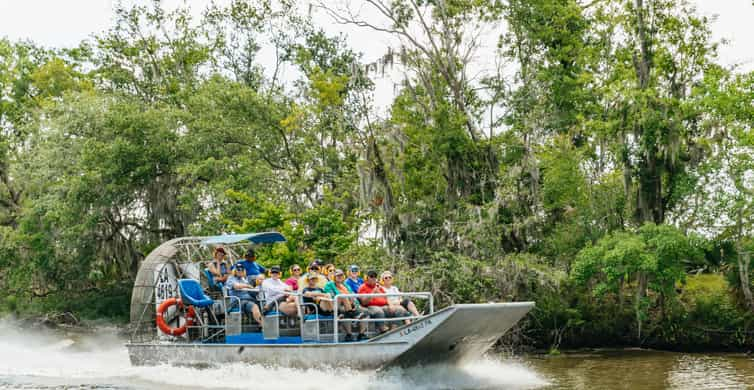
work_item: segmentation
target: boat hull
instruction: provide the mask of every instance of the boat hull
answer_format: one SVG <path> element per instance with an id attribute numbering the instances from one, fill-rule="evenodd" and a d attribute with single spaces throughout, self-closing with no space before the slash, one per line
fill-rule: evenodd
<path id="1" fill-rule="evenodd" d="M 495 342 L 534 306 L 534 302 L 454 305 L 368 341 L 347 343 L 259 344 L 215 344 L 155 342 L 147 343 L 132 343 L 127 345 L 132 365 L 150 365 L 165 364 L 202 366 L 234 362 L 303 368 L 330 366 L 375 369 L 391 366 L 409 366 L 421 364 L 444 363 L 456 364 L 481 357 Z"/>

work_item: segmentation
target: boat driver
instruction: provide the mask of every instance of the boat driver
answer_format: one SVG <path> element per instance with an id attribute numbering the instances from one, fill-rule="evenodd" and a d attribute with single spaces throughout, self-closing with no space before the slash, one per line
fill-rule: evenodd
<path id="1" fill-rule="evenodd" d="M 267 269 L 256 261 L 256 257 L 255 252 L 251 247 L 245 252 L 244 259 L 237 262 L 237 264 L 242 264 L 246 270 L 246 274 L 249 278 L 252 283 L 256 282 L 258 275 L 263 275 L 266 273 Z"/>
<path id="2" fill-rule="evenodd" d="M 258 303 L 258 292 L 253 289 L 252 283 L 246 275 L 246 271 L 244 265 L 239 263 L 233 267 L 232 274 L 227 280 L 226 285 L 227 286 L 229 295 L 240 299 L 241 303 L 241 309 L 244 313 L 251 314 L 254 320 L 261 326 L 262 322 L 261 312 Z M 235 301 L 233 298 L 231 304 Z"/>

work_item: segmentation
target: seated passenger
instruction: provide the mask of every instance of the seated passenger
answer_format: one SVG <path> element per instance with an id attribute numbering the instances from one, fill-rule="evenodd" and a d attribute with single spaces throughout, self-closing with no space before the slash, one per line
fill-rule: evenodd
<path id="1" fill-rule="evenodd" d="M 400 307 L 409 311 L 414 316 L 418 316 L 420 315 L 415 305 L 408 297 L 392 296 L 387 297 L 389 307 L 398 309 Z M 384 289 L 388 293 L 400 293 L 400 291 L 397 287 L 393 285 L 393 274 L 389 271 L 384 271 L 381 276 L 381 283 Z M 407 324 L 411 322 L 409 319 L 403 321 Z"/>
<path id="2" fill-rule="evenodd" d="M 332 315 L 333 305 L 330 295 L 324 292 L 323 288 L 318 287 L 318 279 L 322 275 L 310 274 L 307 278 L 307 286 L 302 289 L 303 304 L 313 304 L 318 306 L 317 312 L 322 315 Z M 306 305 L 305 308 L 309 314 L 313 314 L 315 311 L 311 305 Z"/>
<path id="3" fill-rule="evenodd" d="M 227 279 L 226 286 L 229 295 L 240 299 L 241 305 L 241 310 L 247 314 L 251 313 L 254 320 L 261 326 L 262 322 L 261 312 L 258 305 L 258 299 L 257 292 L 251 289 L 254 287 L 246 276 L 245 267 L 239 263 L 233 267 L 232 275 Z M 231 299 L 231 304 L 235 304 L 235 299 Z"/>
<path id="4" fill-rule="evenodd" d="M 374 298 L 366 297 L 359 298 L 362 305 L 367 307 L 369 317 L 375 319 L 381 319 L 386 317 L 387 301 L 384 296 L 372 297 Z M 377 284 L 377 272 L 373 270 L 367 271 L 367 278 L 359 289 L 358 294 L 384 293 L 382 287 Z M 386 332 L 388 329 L 384 322 L 375 322 L 375 326 L 378 332 L 381 333 Z"/>
<path id="5" fill-rule="evenodd" d="M 323 289 L 327 282 L 327 279 L 319 273 L 320 267 L 319 263 L 315 260 L 309 267 L 309 271 L 305 275 L 300 278 L 298 282 L 299 288 L 299 292 L 303 292 L 303 289 L 308 286 L 310 276 L 316 277 L 316 286 Z"/>
<path id="6" fill-rule="evenodd" d="M 343 318 L 356 319 L 362 319 L 368 317 L 368 313 L 366 309 L 361 306 L 356 298 L 346 298 L 337 300 L 339 313 Z M 345 273 L 339 269 L 334 270 L 334 281 L 328 282 L 324 289 L 324 291 L 334 297 L 341 294 L 352 294 L 354 293 L 348 285 L 344 283 L 345 279 Z M 359 322 L 359 333 L 356 339 L 352 333 L 352 325 L 349 321 L 341 323 L 342 329 L 346 335 L 345 341 L 361 340 L 366 339 L 367 322 Z"/>
<path id="7" fill-rule="evenodd" d="M 296 296 L 285 294 L 292 291 L 291 287 L 283 282 L 280 278 L 281 270 L 277 265 L 270 268 L 271 278 L 264 280 L 261 285 L 261 290 L 264 294 L 265 300 L 264 313 L 277 309 L 280 312 L 288 316 L 293 316 L 297 314 Z"/>
<path id="8" fill-rule="evenodd" d="M 253 282 L 254 287 L 260 287 L 266 278 L 265 275 L 260 273 L 255 276 L 249 276 L 249 280 L 252 282 Z"/>
<path id="9" fill-rule="evenodd" d="M 359 275 L 360 270 L 358 266 L 354 264 L 349 267 L 348 273 L 348 277 L 345 282 L 351 289 L 352 291 L 357 292 L 361 286 L 365 282 Z"/>
<path id="10" fill-rule="evenodd" d="M 298 281 L 301 276 L 302 269 L 299 265 L 295 264 L 289 268 L 290 277 L 284 282 L 291 287 L 293 291 L 298 291 L 299 289 Z"/>
<path id="11" fill-rule="evenodd" d="M 221 247 L 216 247 L 213 253 L 213 259 L 207 263 L 207 269 L 211 274 L 213 278 L 215 284 L 220 283 L 225 283 L 229 275 L 230 265 L 225 261 L 226 253 L 225 249 Z"/>
<path id="12" fill-rule="evenodd" d="M 334 279 L 334 274 L 335 268 L 334 264 L 329 263 L 322 267 L 322 272 L 323 276 L 325 276 L 328 281 L 333 281 Z"/>

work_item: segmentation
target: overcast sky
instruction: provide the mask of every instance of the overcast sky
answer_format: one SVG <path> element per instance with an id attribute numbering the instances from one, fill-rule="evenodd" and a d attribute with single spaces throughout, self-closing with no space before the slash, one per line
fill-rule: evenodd
<path id="1" fill-rule="evenodd" d="M 81 41 L 108 29 L 113 24 L 113 8 L 116 0 L 0 0 L 0 37 L 6 37 L 12 40 L 29 39 L 39 44 L 50 47 L 74 47 Z M 754 7 L 751 0 L 691 0 L 697 4 L 699 14 L 716 18 L 712 25 L 713 37 L 717 40 L 726 39 L 729 43 L 720 48 L 720 59 L 723 64 L 730 65 L 739 64 L 743 70 L 754 70 Z M 352 27 L 337 25 L 325 14 L 314 14 L 315 21 L 331 33 L 345 33 L 352 48 L 363 52 L 365 61 L 373 61 L 384 54 L 389 40 L 385 37 L 375 36 L 374 32 Z M 393 88 L 390 82 L 383 82 L 378 87 L 375 98 L 378 102 L 391 100 Z M 185 1 L 190 4 L 197 15 L 210 2 L 202 0 Z M 184 0 L 162 0 L 167 7 L 173 7 L 184 2 Z M 259 59 L 263 66 L 271 67 L 272 62 L 266 64 L 267 55 L 262 51 Z M 149 3 L 143 0 L 127 0 L 131 2 Z M 305 5 L 309 0 L 301 0 Z"/>

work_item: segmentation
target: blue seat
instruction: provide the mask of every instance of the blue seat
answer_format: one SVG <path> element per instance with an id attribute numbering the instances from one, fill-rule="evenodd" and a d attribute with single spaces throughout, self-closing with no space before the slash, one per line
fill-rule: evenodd
<path id="1" fill-rule="evenodd" d="M 333 316 L 326 315 L 312 314 L 308 314 L 304 316 L 304 321 L 324 320 L 333 320 Z"/>
<path id="2" fill-rule="evenodd" d="M 223 287 L 224 287 L 222 282 L 215 282 L 214 277 L 211 273 L 208 268 L 203 268 L 203 272 L 208 281 L 208 285 L 211 290 L 222 291 Z"/>
<path id="3" fill-rule="evenodd" d="M 194 279 L 179 279 L 178 283 L 182 299 L 185 304 L 203 308 L 208 307 L 213 305 L 214 301 L 204 293 L 199 282 Z"/>

